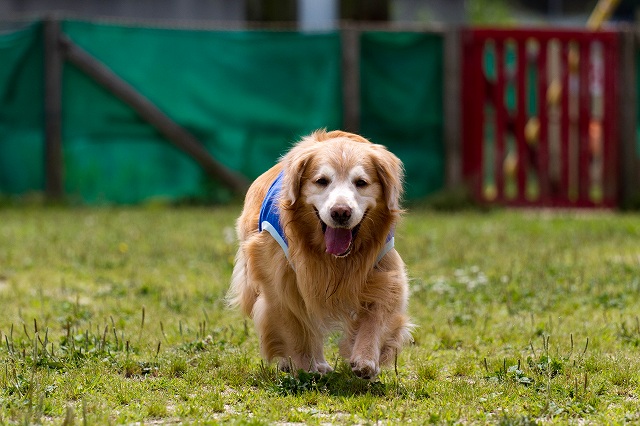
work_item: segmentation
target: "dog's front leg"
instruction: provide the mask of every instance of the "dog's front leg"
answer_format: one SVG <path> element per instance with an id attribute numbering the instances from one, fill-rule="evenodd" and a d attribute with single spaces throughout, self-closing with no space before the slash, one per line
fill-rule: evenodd
<path id="1" fill-rule="evenodd" d="M 263 356 L 269 361 L 277 359 L 280 369 L 294 373 L 301 369 L 305 371 L 327 373 L 332 370 L 323 355 L 323 334 L 313 328 L 313 322 L 303 314 L 303 311 L 292 306 L 287 307 L 275 300 L 270 300 L 266 293 L 258 297 L 254 306 L 253 316 L 260 339 L 260 346 Z"/>
<path id="2" fill-rule="evenodd" d="M 278 364 L 281 370 L 295 372 L 299 369 L 311 372 L 317 372 L 325 374 L 333 370 L 326 361 L 323 354 L 322 345 L 323 340 L 321 336 L 311 336 L 310 333 L 301 341 L 290 335 L 289 345 L 289 349 L 286 356 L 282 357 Z M 293 366 L 293 371 L 290 370 Z"/>
<path id="3" fill-rule="evenodd" d="M 368 309 L 362 311 L 358 316 L 351 354 L 349 361 L 352 369 L 356 376 L 366 380 L 372 380 L 377 376 L 380 370 L 380 355 L 382 334 L 384 328 L 383 316 L 378 307 L 372 304 Z"/>
<path id="4" fill-rule="evenodd" d="M 375 379 L 380 370 L 380 366 L 390 363 L 401 348 L 403 344 L 411 340 L 410 331 L 412 327 L 406 315 L 408 291 L 407 280 L 402 263 L 398 255 L 393 250 L 385 258 L 388 263 L 381 265 L 389 270 L 375 270 L 369 278 L 361 294 L 360 304 L 355 311 L 347 325 L 345 339 L 341 342 L 340 351 L 342 356 L 349 359 L 353 372 L 359 377 L 369 380 Z"/>
<path id="5" fill-rule="evenodd" d="M 320 374 L 325 374 L 333 371 L 332 367 L 328 364 L 324 356 L 323 347 L 324 340 L 324 336 L 320 335 L 315 338 L 311 343 L 311 351 L 313 359 L 314 365 L 312 367 L 313 370 L 322 373 Z"/>

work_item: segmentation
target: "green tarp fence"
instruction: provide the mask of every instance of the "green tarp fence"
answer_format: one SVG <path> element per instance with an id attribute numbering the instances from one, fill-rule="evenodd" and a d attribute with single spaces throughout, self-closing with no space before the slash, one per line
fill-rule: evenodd
<path id="1" fill-rule="evenodd" d="M 318 128 L 336 129 L 342 127 L 341 33 L 310 34 L 294 32 L 177 30 L 112 25 L 75 21 L 62 21 L 62 32 L 147 97 L 169 116 L 196 136 L 218 161 L 252 179 L 270 167 L 298 138 Z M 170 200 L 195 199 L 224 200 L 228 193 L 209 178 L 191 158 L 166 141 L 131 109 L 68 62 L 64 66 L 62 94 L 64 181 L 66 194 L 85 203 L 136 203 L 158 198 Z M 361 133 L 373 141 L 386 145 L 404 161 L 407 175 L 407 198 L 421 197 L 442 187 L 444 179 L 442 92 L 442 35 L 417 33 L 364 32 L 361 38 Z M 24 29 L 0 35 L 0 194 L 21 194 L 44 189 L 43 24 L 34 23 Z"/>
<path id="2" fill-rule="evenodd" d="M 443 187 L 445 178 L 445 155 L 443 137 L 443 37 L 437 34 L 421 33 L 366 32 L 361 35 L 361 133 L 372 140 L 390 148 L 404 162 L 406 177 L 406 198 L 422 197 Z"/>
<path id="3" fill-rule="evenodd" d="M 33 191 L 42 191 L 44 187 L 44 82 L 42 24 L 34 23 L 21 30 L 0 36 L 0 193 L 21 194 Z"/>

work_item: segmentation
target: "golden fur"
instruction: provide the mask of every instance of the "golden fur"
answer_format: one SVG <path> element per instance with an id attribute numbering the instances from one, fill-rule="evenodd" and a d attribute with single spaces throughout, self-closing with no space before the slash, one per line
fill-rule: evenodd
<path id="1" fill-rule="evenodd" d="M 254 320 L 260 340 L 261 353 L 268 361 L 277 360 L 281 368 L 301 369 L 325 373 L 332 370 L 323 356 L 323 340 L 328 331 L 339 327 L 344 333 L 339 354 L 349 361 L 355 375 L 372 380 L 379 372 L 379 366 L 391 361 L 402 345 L 410 339 L 410 326 L 406 313 L 408 289 L 405 265 L 394 248 L 375 264 L 389 231 L 394 227 L 401 213 L 399 202 L 402 191 L 402 166 L 400 160 L 380 145 L 375 145 L 358 135 L 339 131 L 328 132 L 321 130 L 309 135 L 291 149 L 280 162 L 255 180 L 247 193 L 243 211 L 237 222 L 237 231 L 240 242 L 228 300 Z M 323 170 L 335 171 L 335 179 L 356 198 L 368 200 L 368 206 L 354 206 L 354 210 L 367 207 L 347 255 L 337 256 L 327 253 L 320 215 L 324 212 L 309 200 L 328 200 L 323 183 L 315 176 Z M 271 184 L 282 170 L 284 175 L 280 200 L 281 222 L 289 244 L 290 263 L 273 237 L 266 232 L 258 232 L 258 219 L 262 201 Z M 367 182 L 358 181 L 359 188 L 348 180 L 354 173 L 361 173 Z"/>

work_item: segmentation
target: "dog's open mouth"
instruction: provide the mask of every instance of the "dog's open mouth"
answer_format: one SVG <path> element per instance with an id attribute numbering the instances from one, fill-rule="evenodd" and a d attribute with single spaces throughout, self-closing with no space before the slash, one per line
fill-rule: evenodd
<path id="1" fill-rule="evenodd" d="M 360 227 L 360 223 L 351 229 L 343 228 L 334 228 L 329 226 L 321 220 L 320 221 L 325 240 L 326 252 L 337 257 L 345 257 L 350 253 L 353 247 L 353 242 L 356 237 Z"/>

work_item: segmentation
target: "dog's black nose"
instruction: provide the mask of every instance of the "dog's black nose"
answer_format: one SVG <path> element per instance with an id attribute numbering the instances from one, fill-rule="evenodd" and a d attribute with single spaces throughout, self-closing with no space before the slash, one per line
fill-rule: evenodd
<path id="1" fill-rule="evenodd" d="M 350 207 L 345 205 L 335 205 L 331 210 L 331 216 L 334 221 L 338 224 L 343 225 L 347 223 L 351 217 L 352 211 Z"/>

